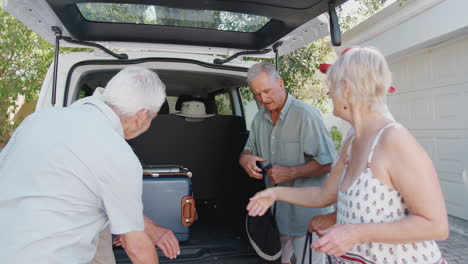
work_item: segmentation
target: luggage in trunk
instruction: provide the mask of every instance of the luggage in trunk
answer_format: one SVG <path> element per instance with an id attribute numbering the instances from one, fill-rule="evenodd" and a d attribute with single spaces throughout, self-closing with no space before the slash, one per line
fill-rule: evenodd
<path id="1" fill-rule="evenodd" d="M 189 179 L 190 172 L 183 168 L 167 166 L 161 167 L 152 166 L 151 168 L 144 168 L 143 189 L 143 196 L 144 214 L 157 224 L 172 231 L 180 242 L 188 241 L 190 237 L 190 227 L 193 223 L 195 219 L 195 203 L 192 194 L 191 180 Z"/>

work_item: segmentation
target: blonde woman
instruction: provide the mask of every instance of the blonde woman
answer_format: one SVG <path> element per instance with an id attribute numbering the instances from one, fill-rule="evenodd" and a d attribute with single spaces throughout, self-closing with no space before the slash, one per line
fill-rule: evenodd
<path id="1" fill-rule="evenodd" d="M 333 113 L 351 124 L 355 134 L 345 142 L 342 153 L 324 185 L 320 187 L 293 188 L 281 187 L 270 188 L 257 194 L 252 198 L 247 208 L 251 216 L 261 215 L 277 200 L 307 207 L 324 207 L 337 203 L 337 224 L 321 232 L 322 237 L 310 246 L 316 250 L 335 257 L 335 263 L 377 263 L 381 264 L 430 263 L 445 263 L 434 240 L 444 240 L 448 238 L 448 222 L 445 204 L 435 169 L 428 155 L 409 131 L 390 117 L 385 99 L 386 92 L 391 82 L 391 73 L 383 55 L 375 49 L 366 47 L 354 47 L 338 58 L 336 62 L 327 70 L 327 82 L 334 107 Z"/>

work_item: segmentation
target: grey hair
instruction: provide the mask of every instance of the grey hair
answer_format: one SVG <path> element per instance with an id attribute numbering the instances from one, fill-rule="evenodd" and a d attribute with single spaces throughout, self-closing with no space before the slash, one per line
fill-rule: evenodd
<path id="1" fill-rule="evenodd" d="M 367 105 L 373 108 L 377 105 L 385 104 L 385 99 L 387 91 L 391 84 L 392 76 L 385 58 L 380 51 L 371 47 L 354 47 L 344 54 L 340 56 L 332 66 L 328 69 L 326 81 L 328 86 L 334 88 L 343 95 L 344 82 L 347 81 L 351 88 L 350 103 L 353 104 Z"/>
<path id="2" fill-rule="evenodd" d="M 259 74 L 263 72 L 267 74 L 271 79 L 275 81 L 281 78 L 275 67 L 272 64 L 264 62 L 260 62 L 253 65 L 249 70 L 247 74 L 247 80 L 250 85 L 250 82 L 257 78 Z"/>
<path id="3" fill-rule="evenodd" d="M 135 116 L 137 112 L 143 109 L 149 110 L 149 114 L 152 115 L 156 114 L 160 109 L 165 100 L 166 92 L 165 93 L 166 88 L 156 73 L 143 67 L 131 66 L 125 68 L 115 75 L 108 83 L 102 96 L 102 100 L 106 103 L 114 107 L 120 117 L 129 118 Z"/>

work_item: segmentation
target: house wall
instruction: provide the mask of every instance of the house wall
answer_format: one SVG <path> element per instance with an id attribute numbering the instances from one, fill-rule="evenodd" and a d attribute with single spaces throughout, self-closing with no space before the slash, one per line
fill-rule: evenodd
<path id="1" fill-rule="evenodd" d="M 429 154 L 433 161 L 438 173 L 449 213 L 460 218 L 468 220 L 468 180 L 467 176 L 468 160 L 468 36 L 461 39 L 450 40 L 434 46 L 420 50 L 389 62 L 394 75 L 394 83 L 398 92 L 388 98 L 389 107 L 396 119 L 407 127 L 424 147 Z"/>

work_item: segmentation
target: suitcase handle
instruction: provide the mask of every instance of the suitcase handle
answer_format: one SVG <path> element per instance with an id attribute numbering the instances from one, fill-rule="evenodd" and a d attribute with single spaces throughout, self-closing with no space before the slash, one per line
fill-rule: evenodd
<path id="1" fill-rule="evenodd" d="M 192 176 L 192 172 L 173 172 L 175 173 L 169 172 L 150 172 L 144 171 L 143 176 L 145 178 L 157 178 L 161 176 L 185 176 L 189 178 L 193 177 Z"/>
<path id="2" fill-rule="evenodd" d="M 195 205 L 195 201 L 192 196 L 187 196 L 183 197 L 181 202 L 182 216 L 182 225 L 186 226 L 190 226 L 194 223 L 195 219 L 195 212 L 196 210 Z"/>

